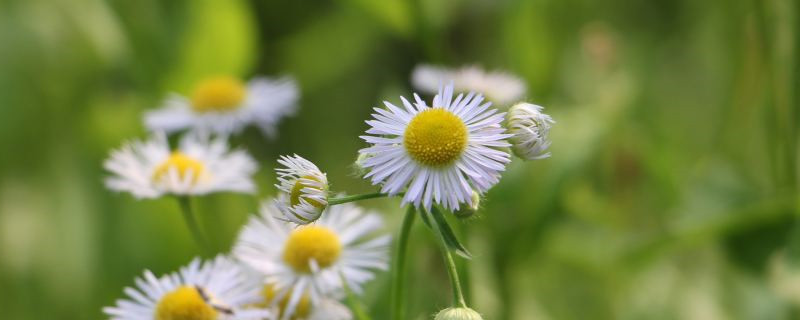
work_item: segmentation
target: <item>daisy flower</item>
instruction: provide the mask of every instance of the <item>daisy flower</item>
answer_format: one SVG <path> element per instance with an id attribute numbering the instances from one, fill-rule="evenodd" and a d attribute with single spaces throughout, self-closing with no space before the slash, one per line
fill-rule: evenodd
<path id="1" fill-rule="evenodd" d="M 138 198 L 155 198 L 165 194 L 184 195 L 197 195 L 223 191 L 251 193 L 256 189 L 251 177 L 257 169 L 256 163 L 246 152 L 239 150 L 230 150 L 225 139 L 221 137 L 211 140 L 208 136 L 188 135 L 183 138 L 177 150 L 171 150 L 164 133 L 156 133 L 147 141 L 136 141 L 126 144 L 121 148 L 113 151 L 103 166 L 113 175 L 106 180 L 107 187 L 113 190 L 128 192 Z"/>
<path id="2" fill-rule="evenodd" d="M 257 126 L 267 136 L 271 137 L 275 135 L 277 123 L 284 117 L 291 115 L 296 111 L 296 105 L 299 95 L 296 83 L 290 78 L 272 79 L 261 77 L 255 78 L 246 84 L 234 77 L 221 76 L 206 79 L 198 84 L 189 97 L 174 94 L 168 98 L 162 108 L 148 112 L 144 117 L 146 127 L 153 131 L 173 132 L 188 129 L 221 134 L 237 133 L 250 124 Z"/>
<path id="3" fill-rule="evenodd" d="M 474 91 L 484 95 L 496 104 L 506 106 L 521 99 L 526 93 L 526 83 L 517 76 L 503 72 L 487 72 L 477 66 L 468 66 L 457 69 L 450 69 L 428 65 L 417 65 L 412 73 L 411 81 L 414 87 L 423 92 L 431 94 L 436 93 L 442 83 L 453 83 L 456 92 L 465 92 Z"/>
<path id="4" fill-rule="evenodd" d="M 149 271 L 145 271 L 143 277 L 136 279 L 137 288 L 125 288 L 127 299 L 118 300 L 115 307 L 107 307 L 102 310 L 114 320 L 171 320 L 180 319 L 203 320 L 241 320 L 272 319 L 272 314 L 265 310 L 246 307 L 260 300 L 260 284 L 251 281 L 244 270 L 225 256 L 219 256 L 213 260 L 202 262 L 197 258 L 178 272 L 166 275 L 159 278 Z"/>
<path id="5" fill-rule="evenodd" d="M 375 184 L 382 184 L 381 192 L 396 195 L 408 187 L 401 201 L 430 209 L 432 203 L 437 203 L 452 211 L 458 210 L 462 202 L 472 206 L 472 194 L 474 190 L 481 194 L 499 181 L 500 174 L 510 160 L 510 155 L 502 149 L 511 145 L 506 140 L 510 136 L 500 124 L 505 116 L 492 107 L 490 102 L 483 103 L 483 96 L 471 92 L 465 96 L 460 94 L 453 100 L 453 86 L 449 85 L 439 90 L 431 108 L 415 94 L 416 103 L 412 104 L 402 97 L 404 110 L 388 102 L 384 102 L 387 109 L 375 108 L 374 120 L 366 121 L 371 126 L 361 138 L 373 145 L 358 152 L 372 156 L 363 161 L 363 166 L 370 170 L 365 176 Z"/>
<path id="6" fill-rule="evenodd" d="M 300 311 L 305 299 L 313 306 L 317 305 L 323 298 L 344 288 L 342 280 L 355 292 L 361 292 L 362 284 L 374 277 L 372 269 L 387 269 L 389 236 L 371 236 L 375 231 L 382 227 L 382 219 L 376 213 L 365 213 L 362 209 L 351 204 L 345 204 L 329 207 L 324 215 L 313 224 L 299 226 L 274 218 L 279 213 L 273 202 L 268 201 L 262 206 L 260 216 L 251 218 L 240 233 L 233 250 L 234 256 L 261 275 L 264 284 L 270 286 L 278 300 L 288 297 L 281 312 L 284 319 Z"/>
<path id="7" fill-rule="evenodd" d="M 507 117 L 507 122 L 510 132 L 514 135 L 509 140 L 512 144 L 512 150 L 515 155 L 525 160 L 531 160 L 542 159 L 550 157 L 550 152 L 546 152 L 551 143 L 548 138 L 550 128 L 555 122 L 550 116 L 542 112 L 543 108 L 540 106 L 527 103 L 518 103 L 510 108 Z"/>
<path id="8" fill-rule="evenodd" d="M 307 224 L 318 219 L 328 204 L 328 183 L 326 174 L 321 172 L 313 163 L 299 156 L 283 156 L 277 161 L 284 167 L 276 169 L 279 182 L 276 186 L 281 192 L 276 200 L 277 207 L 283 214 L 286 220 L 299 224 Z"/>

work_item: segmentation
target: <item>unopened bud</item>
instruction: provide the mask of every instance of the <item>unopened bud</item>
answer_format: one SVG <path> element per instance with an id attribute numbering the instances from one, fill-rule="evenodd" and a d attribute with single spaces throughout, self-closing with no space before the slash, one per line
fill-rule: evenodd
<path id="1" fill-rule="evenodd" d="M 466 219 L 471 217 L 476 214 L 480 207 L 480 203 L 481 197 L 479 193 L 473 190 L 472 192 L 471 201 L 472 202 L 470 205 L 462 207 L 455 211 L 454 214 L 457 218 L 462 219 Z"/>
<path id="2" fill-rule="evenodd" d="M 475 311 L 469 308 L 465 307 L 456 307 L 452 308 L 448 308 L 441 311 L 435 316 L 434 320 L 482 320 L 481 315 Z"/>
<path id="3" fill-rule="evenodd" d="M 513 136 L 508 140 L 512 145 L 512 150 L 515 155 L 524 160 L 533 160 L 547 158 L 550 154 L 547 150 L 551 143 L 548 136 L 550 128 L 556 122 L 548 115 L 543 113 L 543 108 L 540 106 L 522 102 L 511 107 L 506 115 L 508 130 Z"/>
<path id="4" fill-rule="evenodd" d="M 359 153 L 359 154 L 356 160 L 353 164 L 353 166 L 355 173 L 358 177 L 361 177 L 367 174 L 370 171 L 364 166 L 364 162 L 368 159 L 374 156 L 374 154 L 368 153 Z"/>

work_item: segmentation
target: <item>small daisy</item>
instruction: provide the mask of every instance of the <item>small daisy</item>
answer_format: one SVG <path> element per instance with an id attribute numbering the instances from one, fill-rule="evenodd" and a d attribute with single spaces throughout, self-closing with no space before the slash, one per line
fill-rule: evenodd
<path id="1" fill-rule="evenodd" d="M 515 155 L 525 160 L 531 160 L 542 159 L 550 157 L 550 152 L 546 152 L 551 143 L 548 139 L 549 131 L 551 127 L 555 122 L 550 116 L 542 112 L 543 107 L 527 103 L 518 103 L 510 108 L 507 117 L 507 122 L 509 130 L 514 136 L 509 139 L 512 144 L 512 150 Z"/>
<path id="2" fill-rule="evenodd" d="M 284 290 L 284 292 L 278 292 L 273 284 L 265 284 L 262 293 L 263 303 L 258 304 L 271 309 L 276 316 L 276 319 L 301 320 L 352 320 L 352 314 L 348 308 L 335 299 L 330 296 L 321 297 L 319 300 L 312 304 L 308 290 L 300 296 L 292 312 L 287 312 L 287 308 L 292 295 L 292 290 Z"/>
<path id="3" fill-rule="evenodd" d="M 351 203 L 329 207 L 323 216 L 313 224 L 300 226 L 276 219 L 275 215 L 279 213 L 273 202 L 267 201 L 262 207 L 260 216 L 251 218 L 239 235 L 233 253 L 238 259 L 261 275 L 265 284 L 270 285 L 276 297 L 289 297 L 281 311 L 284 319 L 300 311 L 305 298 L 314 306 L 326 296 L 344 289 L 342 279 L 355 292 L 361 292 L 361 285 L 374 277 L 372 269 L 387 269 L 389 236 L 372 237 L 373 232 L 382 227 L 382 221 L 379 215 L 365 212 Z"/>
<path id="4" fill-rule="evenodd" d="M 222 134 L 238 133 L 249 124 L 256 125 L 265 135 L 271 137 L 275 135 L 277 123 L 284 117 L 291 115 L 296 111 L 296 104 L 299 96 L 297 85 L 291 78 L 273 79 L 258 77 L 245 84 L 237 78 L 222 76 L 207 79 L 199 83 L 188 98 L 175 94 L 166 100 L 164 107 L 148 112 L 145 116 L 145 125 L 152 131 L 172 132 L 189 129 Z"/>
<path id="5" fill-rule="evenodd" d="M 246 308 L 260 300 L 260 283 L 249 281 L 251 278 L 236 264 L 226 257 L 219 256 L 215 259 L 203 263 L 197 258 L 178 272 L 157 278 L 151 271 L 145 271 L 144 276 L 135 280 L 137 288 L 124 288 L 128 299 L 118 300 L 115 307 L 107 307 L 102 310 L 114 320 L 237 320 L 272 319 L 272 314 L 264 309 Z"/>
<path id="6" fill-rule="evenodd" d="M 281 191 L 276 202 L 277 206 L 287 220 L 299 224 L 307 224 L 318 219 L 328 204 L 328 183 L 326 174 L 320 171 L 315 164 L 299 156 L 283 156 L 277 161 L 285 167 L 276 169 L 279 182 L 276 186 Z"/>
<path id="7" fill-rule="evenodd" d="M 252 193 L 255 187 L 251 177 L 257 169 L 256 163 L 246 152 L 239 150 L 230 151 L 225 138 L 217 138 L 213 140 L 206 136 L 188 135 L 183 138 L 178 149 L 171 152 L 165 133 L 157 133 L 148 141 L 134 141 L 112 152 L 110 158 L 105 161 L 104 168 L 114 175 L 106 179 L 106 185 L 112 190 L 129 192 L 138 198 L 155 198 L 165 194 L 184 195 L 196 195 L 224 191 Z"/>
<path id="8" fill-rule="evenodd" d="M 381 192 L 395 195 L 407 188 L 402 203 L 412 203 L 418 207 L 422 204 L 428 210 L 434 202 L 452 211 L 457 210 L 462 202 L 471 205 L 473 189 L 481 194 L 499 181 L 500 174 L 510 160 L 509 154 L 501 149 L 511 145 L 505 140 L 510 137 L 500 125 L 505 115 L 492 108 L 489 102 L 481 104 L 484 98 L 471 92 L 465 96 L 461 94 L 453 100 L 453 86 L 449 85 L 438 91 L 431 108 L 415 94 L 415 105 L 401 97 L 405 109 L 399 108 L 388 102 L 384 102 L 387 109 L 375 108 L 374 120 L 366 121 L 372 127 L 365 132 L 369 134 L 360 138 L 373 145 L 358 152 L 372 156 L 362 162 L 370 171 L 364 178 L 370 178 L 373 184 L 382 184 Z"/>
<path id="9" fill-rule="evenodd" d="M 456 92 L 468 92 L 473 91 L 483 94 L 491 101 L 499 105 L 506 106 L 521 99 L 526 93 L 526 83 L 518 77 L 504 72 L 487 72 L 476 66 L 469 66 L 458 69 L 450 69 L 427 65 L 419 65 L 412 71 L 412 84 L 420 91 L 431 94 L 436 93 L 442 83 L 453 83 Z"/>

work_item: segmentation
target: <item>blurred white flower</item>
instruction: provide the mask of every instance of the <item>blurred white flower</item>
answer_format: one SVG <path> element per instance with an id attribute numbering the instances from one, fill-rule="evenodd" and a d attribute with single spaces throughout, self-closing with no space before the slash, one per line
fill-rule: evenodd
<path id="1" fill-rule="evenodd" d="M 500 106 L 506 106 L 523 98 L 526 93 L 526 83 L 520 78 L 507 72 L 487 72 L 477 66 L 467 66 L 457 69 L 450 69 L 443 67 L 427 65 L 417 65 L 412 73 L 411 83 L 416 89 L 429 94 L 434 94 L 442 84 L 453 83 L 455 92 L 477 92 L 483 94 L 489 100 Z"/>
<path id="2" fill-rule="evenodd" d="M 277 161 L 285 167 L 276 169 L 279 182 L 276 186 L 281 192 L 275 202 L 277 207 L 283 214 L 286 220 L 299 224 L 307 224 L 317 220 L 328 205 L 328 182 L 325 173 L 321 172 L 315 164 L 299 156 L 283 156 Z"/>
<path id="3" fill-rule="evenodd" d="M 278 292 L 273 284 L 265 284 L 262 292 L 263 302 L 258 305 L 270 309 L 275 315 L 276 320 L 292 319 L 317 320 L 351 320 L 353 316 L 349 309 L 334 298 L 333 297 L 341 294 L 337 292 L 335 295 L 327 296 L 323 296 L 312 304 L 309 292 L 309 290 L 302 294 L 292 313 L 286 312 L 289 300 L 293 295 L 291 289 L 283 292 Z M 258 279 L 256 283 L 260 283 L 262 279 Z"/>
<path id="4" fill-rule="evenodd" d="M 345 204 L 329 207 L 321 218 L 311 225 L 299 226 L 275 218 L 279 213 L 273 202 L 265 200 L 259 216 L 250 219 L 239 235 L 233 251 L 238 259 L 261 275 L 268 290 L 274 290 L 274 300 L 281 301 L 287 296 L 285 303 L 281 302 L 281 317 L 286 319 L 303 310 L 304 301 L 315 307 L 326 297 L 342 291 L 344 281 L 355 293 L 360 293 L 362 284 L 374 277 L 372 270 L 377 269 L 385 270 L 388 266 L 388 252 L 389 236 L 372 236 L 382 225 L 382 219 L 376 213 L 364 213 L 363 209 L 351 204 Z"/>
<path id="5" fill-rule="evenodd" d="M 178 272 L 157 278 L 151 271 L 145 271 L 144 276 L 135 280 L 137 288 L 125 288 L 127 299 L 118 300 L 115 307 L 107 307 L 102 310 L 114 320 L 167 320 L 182 319 L 205 320 L 250 320 L 273 319 L 273 314 L 266 310 L 248 307 L 260 300 L 260 283 L 251 282 L 245 272 L 236 264 L 226 257 L 219 256 L 215 259 L 206 262 L 196 259 Z"/>
<path id="6" fill-rule="evenodd" d="M 156 133 L 147 141 L 136 141 L 125 144 L 122 148 L 113 151 L 103 165 L 113 175 L 106 179 L 106 186 L 111 190 L 129 192 L 137 198 L 156 198 L 165 194 L 184 195 L 197 195 L 225 191 L 252 193 L 256 189 L 251 177 L 257 169 L 256 163 L 246 152 L 239 150 L 230 151 L 226 139 L 221 137 L 211 140 L 209 136 L 187 135 L 181 140 L 178 150 L 171 150 L 164 133 Z"/>
<path id="7" fill-rule="evenodd" d="M 490 102 L 483 103 L 483 96 L 471 92 L 465 96 L 461 93 L 453 100 L 453 86 L 449 85 L 441 89 L 433 100 L 431 108 L 415 94 L 416 103 L 412 104 L 402 97 L 404 109 L 399 108 L 388 102 L 384 102 L 387 109 L 375 108 L 374 119 L 366 122 L 371 126 L 361 138 L 373 145 L 358 152 L 372 156 L 363 160 L 363 167 L 370 170 L 363 178 L 370 178 L 373 184 L 382 184 L 381 192 L 395 195 L 406 189 L 402 202 L 430 208 L 434 202 L 450 210 L 458 210 L 461 204 L 473 205 L 473 189 L 482 194 L 499 181 L 500 174 L 510 160 L 510 155 L 501 149 L 511 146 L 505 139 L 511 137 L 501 125 L 505 115 L 492 107 Z"/>
<path id="8" fill-rule="evenodd" d="M 168 98 L 162 108 L 148 112 L 144 118 L 146 127 L 153 131 L 163 131 L 168 133 L 187 129 L 222 134 L 238 133 L 248 125 L 255 125 L 267 136 L 271 137 L 275 135 L 277 123 L 283 118 L 295 113 L 299 94 L 295 81 L 290 78 L 273 79 L 261 77 L 255 78 L 246 84 L 236 78 L 223 76 L 207 79 L 199 83 L 189 98 L 174 94 Z"/>
<path id="9" fill-rule="evenodd" d="M 785 249 L 773 255 L 769 262 L 768 278 L 770 287 L 777 296 L 795 305 L 800 306 L 800 265 L 792 265 L 792 262 L 787 259 Z"/>
<path id="10" fill-rule="evenodd" d="M 514 135 L 509 140 L 512 144 L 512 150 L 515 155 L 525 160 L 535 160 L 550 157 L 550 152 L 546 152 L 551 143 L 548 137 L 550 128 L 555 122 L 550 116 L 542 112 L 543 108 L 540 106 L 527 103 L 518 103 L 510 108 L 507 117 L 507 122 L 510 132 Z"/>

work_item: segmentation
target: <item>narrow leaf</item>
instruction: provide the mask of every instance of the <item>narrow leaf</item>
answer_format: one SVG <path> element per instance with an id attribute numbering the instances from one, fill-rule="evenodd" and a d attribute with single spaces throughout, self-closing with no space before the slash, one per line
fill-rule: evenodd
<path id="1" fill-rule="evenodd" d="M 429 229 L 433 229 L 433 227 L 429 217 L 429 213 L 425 210 L 424 209 L 420 210 L 417 210 L 417 212 L 424 223 Z"/>
<path id="2" fill-rule="evenodd" d="M 431 210 L 431 214 L 438 227 L 437 229 L 445 241 L 448 247 L 460 256 L 467 259 L 471 259 L 472 257 L 471 253 L 462 245 L 455 235 L 455 234 L 445 218 L 441 212 L 438 208 L 434 206 Z"/>

